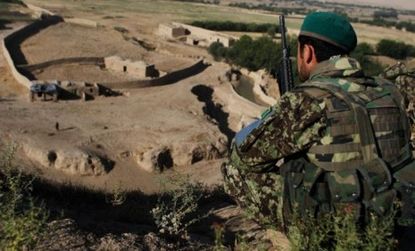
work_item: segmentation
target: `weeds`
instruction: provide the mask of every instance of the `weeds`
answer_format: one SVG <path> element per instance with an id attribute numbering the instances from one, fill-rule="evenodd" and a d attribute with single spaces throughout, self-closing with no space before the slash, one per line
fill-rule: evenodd
<path id="1" fill-rule="evenodd" d="M 223 251 L 227 250 L 226 246 L 224 244 L 224 226 L 220 224 L 215 223 L 212 227 L 214 231 L 214 246 L 213 250 L 216 251 Z"/>
<path id="2" fill-rule="evenodd" d="M 122 188 L 122 184 L 123 183 L 119 182 L 108 196 L 105 197 L 105 199 L 107 203 L 112 205 L 113 206 L 119 206 L 123 204 L 126 200 L 127 195 L 125 191 Z"/>
<path id="3" fill-rule="evenodd" d="M 175 176 L 169 180 L 168 183 L 172 184 L 177 188 L 170 192 L 166 192 L 159 196 L 156 206 L 151 210 L 151 214 L 153 217 L 160 234 L 168 243 L 179 246 L 189 240 L 188 233 L 188 228 L 193 224 L 208 216 L 211 213 L 202 213 L 199 209 L 199 202 L 203 195 L 203 187 L 200 183 L 195 184 L 191 183 L 188 176 L 184 177 Z M 165 187 L 166 183 L 162 182 L 163 186 Z"/>
<path id="4" fill-rule="evenodd" d="M 35 199 L 31 196 L 32 186 L 32 181 L 23 176 L 13 165 L 13 160 L 16 149 L 15 144 L 4 148 L 0 160 L 0 245 L 0 250 L 16 250 L 27 249 L 33 246 L 43 231 L 47 216 L 43 205 L 37 206 Z"/>

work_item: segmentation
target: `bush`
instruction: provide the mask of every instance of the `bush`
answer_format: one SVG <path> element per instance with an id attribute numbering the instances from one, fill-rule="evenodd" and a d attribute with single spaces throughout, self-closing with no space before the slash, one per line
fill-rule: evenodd
<path id="1" fill-rule="evenodd" d="M 377 52 L 382 55 L 388 56 L 397 59 L 404 59 L 408 57 L 412 57 L 415 56 L 415 47 L 404 43 L 391 40 L 383 39 L 377 45 Z"/>
<path id="2" fill-rule="evenodd" d="M 404 21 L 397 23 L 396 26 L 397 29 L 405 29 L 410 32 L 415 32 L 415 23 Z"/>
<path id="3" fill-rule="evenodd" d="M 184 177 L 176 176 L 168 180 L 161 183 L 164 186 L 171 184 L 177 187 L 175 190 L 163 193 L 159 196 L 157 205 L 150 211 L 160 234 L 168 243 L 172 244 L 176 247 L 179 247 L 185 244 L 188 239 L 188 228 L 193 224 L 208 216 L 210 212 L 203 214 L 199 211 L 199 202 L 204 195 L 203 191 L 204 187 L 200 184 L 192 184 L 189 177 Z"/>
<path id="4" fill-rule="evenodd" d="M 372 76 L 379 75 L 384 70 L 384 66 L 377 62 L 378 61 L 373 61 L 367 56 L 376 54 L 373 48 L 370 44 L 366 43 L 360 43 L 351 54 L 351 58 L 352 57 L 358 60 L 361 65 L 362 68 L 367 76 Z"/>
<path id="5" fill-rule="evenodd" d="M 282 56 L 282 51 L 281 44 L 274 42 L 268 35 L 255 40 L 245 34 L 229 48 L 223 47 L 223 45 L 219 43 L 212 43 L 208 50 L 211 55 L 217 60 L 224 59 L 229 62 L 248 69 L 248 70 L 255 71 L 261 69 L 265 69 L 276 78 L 278 73 L 279 73 Z M 288 42 L 291 50 L 290 53 L 291 57 L 296 57 L 297 51 L 297 37 L 288 38 Z M 295 62 L 292 63 L 293 68 L 294 82 L 298 82 L 299 81 Z"/>
<path id="6" fill-rule="evenodd" d="M 384 250 L 395 250 L 397 242 L 393 235 L 394 227 L 394 218 L 396 211 L 384 218 L 379 218 L 372 215 L 369 220 L 368 224 L 364 227 L 357 224 L 356 219 L 352 214 L 345 212 L 340 212 L 324 215 L 317 219 L 312 216 L 308 216 L 304 217 L 294 216 L 293 224 L 288 227 L 288 237 L 292 246 L 292 250 L 296 251 L 311 250 L 309 251 L 328 250 L 363 250 L 367 251 Z"/>
<path id="7" fill-rule="evenodd" d="M 363 42 L 364 43 L 359 43 L 356 47 L 352 53 L 352 54 L 357 55 L 374 55 L 375 53 L 374 49 L 370 44 Z"/>
<path id="8" fill-rule="evenodd" d="M 26 178 L 14 168 L 12 162 L 16 147 L 11 145 L 4 150 L 0 160 L 0 248 L 2 250 L 15 250 L 28 249 L 34 245 L 43 231 L 47 216 L 46 212 L 42 206 L 38 206 L 35 199 L 31 196 L 32 182 Z"/>
<path id="9" fill-rule="evenodd" d="M 226 49 L 222 43 L 218 42 L 214 42 L 209 46 L 208 51 L 214 58 L 216 60 L 220 60 L 226 56 Z"/>
<path id="10" fill-rule="evenodd" d="M 281 57 L 281 49 L 279 45 L 272 41 L 270 37 L 265 36 L 255 40 L 248 36 L 244 35 L 229 48 L 226 51 L 226 59 L 233 63 L 246 68 L 250 70 L 255 71 L 263 68 L 270 72 L 275 71 Z"/>

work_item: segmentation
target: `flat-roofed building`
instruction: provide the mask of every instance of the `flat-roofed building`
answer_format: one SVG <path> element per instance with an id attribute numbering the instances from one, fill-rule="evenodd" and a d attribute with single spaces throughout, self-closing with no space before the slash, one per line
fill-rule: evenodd
<path id="1" fill-rule="evenodd" d="M 159 26 L 158 31 L 160 35 L 169 38 L 174 38 L 186 35 L 186 33 L 187 33 L 185 28 L 181 26 L 176 26 L 172 24 L 159 24 Z"/>

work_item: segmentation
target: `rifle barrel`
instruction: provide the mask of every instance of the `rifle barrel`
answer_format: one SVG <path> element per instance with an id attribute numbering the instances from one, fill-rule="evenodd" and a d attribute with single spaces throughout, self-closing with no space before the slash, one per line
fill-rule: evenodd
<path id="1" fill-rule="evenodd" d="M 280 15 L 279 18 L 279 26 L 281 37 L 282 52 L 283 56 L 282 61 L 281 67 L 282 65 L 282 75 L 280 79 L 283 83 L 280 83 L 280 91 L 281 95 L 288 91 L 292 90 L 294 83 L 293 84 L 292 63 L 290 57 L 290 49 L 288 45 L 287 46 L 286 33 L 285 19 L 284 15 Z"/>

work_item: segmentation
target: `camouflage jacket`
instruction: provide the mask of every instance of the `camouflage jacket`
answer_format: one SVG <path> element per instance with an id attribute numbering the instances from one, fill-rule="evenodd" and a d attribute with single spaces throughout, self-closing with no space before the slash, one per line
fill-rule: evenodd
<path id="1" fill-rule="evenodd" d="M 231 148 L 230 162 L 246 172 L 262 172 L 274 168 L 275 164 L 279 159 L 297 154 L 306 152 L 312 146 L 323 142 L 333 140 L 324 138 L 324 131 L 326 127 L 326 122 L 325 111 L 327 104 L 312 97 L 301 91 L 295 91 L 284 94 L 276 105 L 264 112 L 261 119 L 242 130 L 236 136 Z M 319 63 L 309 79 L 305 84 L 320 82 L 328 82 L 335 83 L 346 91 L 360 91 L 364 89 L 364 85 L 355 83 L 355 79 L 364 78 L 364 74 L 358 62 L 352 58 L 342 57 L 334 57 L 329 60 Z M 308 158 L 311 160 L 316 157 L 308 153 Z M 353 158 L 357 156 L 346 156 Z M 338 156 L 332 156 L 333 159 Z"/>
<path id="2" fill-rule="evenodd" d="M 405 98 L 407 102 L 407 111 L 413 124 L 415 121 L 415 60 L 413 60 L 407 64 L 400 62 L 396 64 L 385 69 L 385 70 L 380 76 L 389 80 L 393 81 L 399 89 Z"/>

